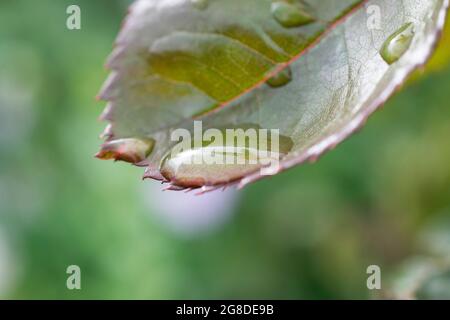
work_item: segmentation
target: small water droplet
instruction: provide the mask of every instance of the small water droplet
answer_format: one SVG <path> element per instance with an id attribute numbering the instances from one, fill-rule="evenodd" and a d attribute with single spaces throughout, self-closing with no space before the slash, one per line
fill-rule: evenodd
<path id="1" fill-rule="evenodd" d="M 226 143 L 215 143 L 216 139 L 212 142 L 200 141 L 197 147 L 190 147 L 175 150 L 176 146 L 161 160 L 160 171 L 163 176 L 177 186 L 190 187 L 201 187 L 205 185 L 212 186 L 226 184 L 237 180 L 248 174 L 252 173 L 265 166 L 275 164 L 288 153 L 294 144 L 291 139 L 287 137 L 277 135 L 278 141 L 277 147 L 273 148 L 272 135 L 269 129 L 266 134 L 258 136 L 258 141 L 252 145 L 251 138 L 238 139 L 229 139 L 226 135 L 220 139 Z M 195 146 L 194 141 L 191 145 Z M 244 132 L 248 134 L 249 130 Z M 248 130 L 248 128 L 242 130 Z"/>
<path id="2" fill-rule="evenodd" d="M 191 2 L 194 6 L 195 7 L 198 9 L 203 10 L 207 8 L 208 6 L 208 0 L 191 0 Z"/>
<path id="3" fill-rule="evenodd" d="M 271 10 L 272 14 L 277 21 L 284 27 L 288 28 L 297 27 L 309 24 L 315 21 L 314 17 L 305 11 L 305 10 L 299 3 L 298 5 L 291 3 L 283 1 L 277 1 L 272 3 Z"/>
<path id="4" fill-rule="evenodd" d="M 399 60 L 406 52 L 409 48 L 412 42 L 414 35 L 414 27 L 413 23 L 407 23 L 394 33 L 390 36 L 388 38 L 383 45 L 380 53 L 382 57 L 388 64 L 392 64 Z"/>
<path id="5" fill-rule="evenodd" d="M 288 66 L 272 77 L 267 81 L 267 84 L 272 87 L 276 88 L 281 87 L 289 83 L 292 79 L 292 72 L 290 67 Z"/>
<path id="6" fill-rule="evenodd" d="M 96 155 L 97 158 L 104 160 L 111 160 L 109 159 L 119 160 L 135 164 L 140 162 L 147 158 L 150 154 L 153 149 L 154 145 L 154 139 L 146 139 L 126 138 L 124 139 L 120 139 L 109 141 L 102 145 L 101 149 Z"/>

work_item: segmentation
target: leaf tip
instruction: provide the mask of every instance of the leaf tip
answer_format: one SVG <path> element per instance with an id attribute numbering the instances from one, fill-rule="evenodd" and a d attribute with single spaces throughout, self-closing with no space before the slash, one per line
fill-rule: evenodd
<path id="1" fill-rule="evenodd" d="M 140 163 L 147 158 L 153 149 L 154 143 L 153 139 L 145 139 L 127 138 L 125 139 L 121 139 L 109 141 L 103 144 L 100 151 L 95 155 L 98 159 L 105 160 L 111 160 L 128 162 L 134 164 Z"/>

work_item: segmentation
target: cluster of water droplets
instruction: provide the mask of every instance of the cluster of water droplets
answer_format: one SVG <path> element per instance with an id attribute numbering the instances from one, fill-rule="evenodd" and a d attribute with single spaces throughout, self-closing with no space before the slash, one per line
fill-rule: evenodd
<path id="1" fill-rule="evenodd" d="M 310 24 L 316 21 L 315 17 L 311 13 L 310 14 L 301 0 L 276 0 L 272 2 L 270 9 L 272 17 L 284 28 L 295 28 Z M 267 81 L 268 85 L 275 88 L 284 86 L 292 81 L 292 72 L 289 66 L 286 66 Z M 209 1 L 207 0 L 190 0 L 193 6 L 198 9 L 203 10 L 208 7 Z"/>
<path id="2" fill-rule="evenodd" d="M 177 180 L 188 186 L 196 185 L 200 186 L 206 183 L 221 184 L 231 181 L 257 169 L 258 165 L 225 165 L 221 166 L 191 165 L 184 163 L 183 159 L 192 157 L 199 154 L 210 153 L 210 147 L 205 146 L 172 156 L 170 152 L 162 159 L 159 170 L 169 180 Z M 97 156 L 103 159 L 114 159 L 137 163 L 144 160 L 151 152 L 155 141 L 150 139 L 120 139 L 105 143 L 101 151 Z M 312 23 L 316 20 L 305 8 L 301 1 L 276 0 L 271 3 L 271 15 L 283 28 L 296 28 Z M 407 23 L 400 28 L 387 38 L 380 51 L 381 56 L 389 65 L 397 62 L 407 51 L 411 45 L 415 32 L 413 23 Z M 278 72 L 267 80 L 267 84 L 274 88 L 282 87 L 292 81 L 292 71 L 289 65 L 278 66 Z M 207 9 L 209 4 L 208 0 L 190 0 L 193 6 L 201 11 Z M 283 136 L 285 152 L 289 152 L 293 142 L 288 138 Z M 245 153 L 253 153 L 258 154 L 259 150 L 244 149 Z M 233 155 L 237 159 L 243 155 L 237 153 Z"/>
<path id="3" fill-rule="evenodd" d="M 299 0 L 295 2 L 283 0 L 278 0 L 271 3 L 271 13 L 274 19 L 284 28 L 295 28 L 304 26 L 312 23 L 316 21 L 314 17 Z M 268 85 L 275 88 L 281 87 L 292 81 L 292 71 L 290 66 L 286 66 L 274 76 L 270 78 L 267 82 Z"/>

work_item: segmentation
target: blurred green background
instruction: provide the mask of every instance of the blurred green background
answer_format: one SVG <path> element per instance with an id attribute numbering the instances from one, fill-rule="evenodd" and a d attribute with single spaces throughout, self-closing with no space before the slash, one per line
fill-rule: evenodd
<path id="1" fill-rule="evenodd" d="M 361 299 L 387 297 L 450 298 L 450 152 L 450 40 L 447 34 L 426 72 L 419 74 L 379 112 L 372 117 L 364 129 L 313 165 L 298 167 L 237 192 L 231 191 L 199 197 L 177 193 L 161 193 L 158 183 L 140 180 L 142 170 L 129 165 L 96 160 L 93 156 L 101 142 L 97 137 L 105 125 L 97 120 L 104 104 L 93 99 L 108 73 L 103 67 L 130 1 L 108 0 L 85 1 L 49 0 L 0 0 L 0 298 L 43 299 L 117 298 L 128 299 L 216 298 Z M 82 30 L 73 32 L 66 29 L 66 7 L 76 3 L 82 8 Z M 368 265 L 381 266 L 383 291 L 369 291 L 366 285 Z M 75 264 L 82 269 L 82 290 L 66 289 L 66 267 Z"/>

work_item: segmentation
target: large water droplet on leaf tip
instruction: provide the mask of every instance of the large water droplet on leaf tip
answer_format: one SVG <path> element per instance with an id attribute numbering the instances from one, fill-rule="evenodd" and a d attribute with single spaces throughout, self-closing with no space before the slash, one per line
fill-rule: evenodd
<path id="1" fill-rule="evenodd" d="M 283 136 L 276 136 L 278 143 L 273 149 L 273 137 L 269 132 L 265 137 L 259 137 L 258 141 L 254 146 L 246 139 L 241 140 L 237 139 L 230 143 L 225 139 L 227 143 L 207 143 L 200 141 L 197 147 L 195 142 L 192 143 L 193 147 L 175 151 L 175 146 L 162 160 L 160 166 L 161 173 L 166 179 L 179 186 L 190 187 L 200 187 L 206 185 L 220 185 L 229 183 L 237 180 L 263 167 L 275 164 L 282 158 L 292 149 L 293 143 L 290 138 Z"/>
<path id="2" fill-rule="evenodd" d="M 381 49 L 380 53 L 382 57 L 388 64 L 392 64 L 399 60 L 406 52 L 409 48 L 411 44 L 414 37 L 414 27 L 413 23 L 407 23 L 389 37 L 384 43 Z"/>
<path id="3" fill-rule="evenodd" d="M 315 21 L 314 17 L 305 11 L 301 6 L 286 2 L 282 1 L 277 1 L 272 3 L 271 10 L 272 14 L 277 21 L 284 27 L 288 28 L 297 27 L 309 24 Z"/>

